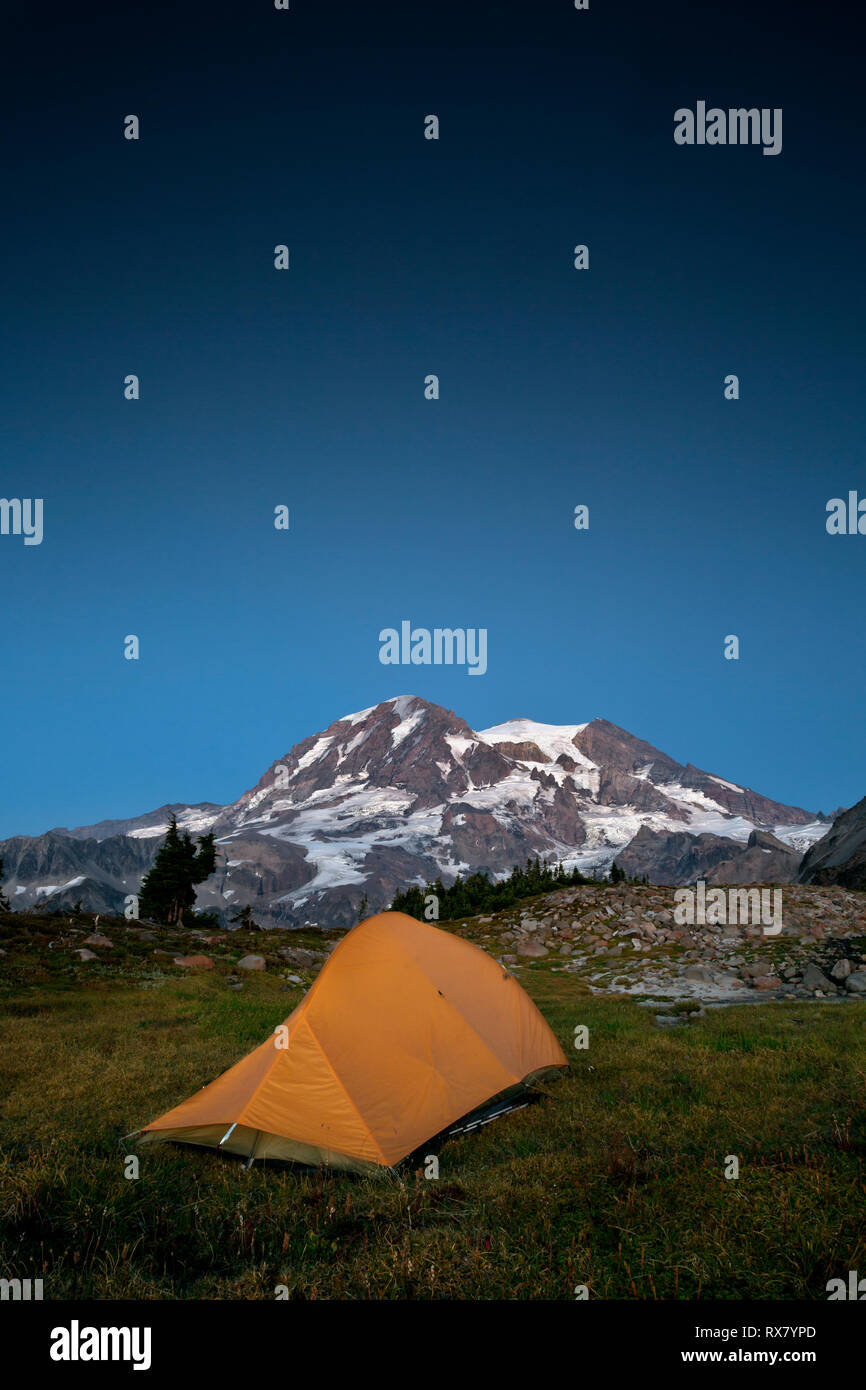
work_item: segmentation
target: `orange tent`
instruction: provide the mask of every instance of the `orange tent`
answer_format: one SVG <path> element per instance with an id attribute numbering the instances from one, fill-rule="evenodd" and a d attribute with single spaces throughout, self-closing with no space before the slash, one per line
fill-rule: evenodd
<path id="1" fill-rule="evenodd" d="M 567 1060 L 549 1026 L 511 974 L 484 951 L 461 938 L 394 911 L 369 918 L 346 935 L 334 951 L 307 995 L 271 1038 L 199 1092 L 141 1130 L 143 1141 L 172 1140 L 217 1147 L 252 1158 L 276 1158 L 370 1172 L 395 1164 L 422 1145 L 504 1093 L 527 1086 L 547 1069 L 567 1067 Z"/>

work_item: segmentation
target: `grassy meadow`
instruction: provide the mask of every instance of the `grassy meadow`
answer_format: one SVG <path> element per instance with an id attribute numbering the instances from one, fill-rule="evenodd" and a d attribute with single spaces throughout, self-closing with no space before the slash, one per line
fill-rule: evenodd
<path id="1" fill-rule="evenodd" d="M 573 1299 L 578 1284 L 602 1299 L 826 1299 L 826 1281 L 866 1265 L 866 1003 L 778 1002 L 713 1010 L 677 1028 L 660 1029 L 634 999 L 592 996 L 579 980 L 539 963 L 521 971 L 521 980 L 557 1033 L 573 1065 L 541 1101 L 441 1148 L 439 1180 L 425 1178 L 421 1167 L 373 1179 L 255 1164 L 246 1172 L 238 1161 L 181 1146 L 142 1146 L 138 1180 L 124 1178 L 124 1157 L 136 1144 L 117 1140 L 210 1081 L 268 1035 L 303 995 L 272 970 L 249 975 L 242 990 L 229 990 L 224 977 L 243 950 L 261 949 L 261 935 L 214 952 L 216 970 L 190 976 L 132 946 L 115 951 L 110 966 L 29 955 L 21 942 L 9 944 L 0 994 L 0 1269 L 5 1277 L 43 1278 L 45 1299 L 273 1299 L 280 1284 L 297 1299 Z M 589 1049 L 577 1052 L 572 1043 L 576 1024 L 589 1027 Z M 739 1157 L 739 1179 L 724 1178 L 727 1155 Z"/>

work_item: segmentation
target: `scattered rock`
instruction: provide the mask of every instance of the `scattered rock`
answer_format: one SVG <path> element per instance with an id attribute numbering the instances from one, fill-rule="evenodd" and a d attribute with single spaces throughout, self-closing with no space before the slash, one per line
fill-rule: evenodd
<path id="1" fill-rule="evenodd" d="M 210 957 L 202 955 L 191 955 L 189 956 L 180 956 L 174 957 L 174 963 L 180 967 L 195 970 L 211 970 L 215 968 L 213 960 Z"/>
<path id="2" fill-rule="evenodd" d="M 760 977 L 765 977 L 773 973 L 773 962 L 765 958 L 760 958 L 743 966 L 741 970 L 741 975 L 745 978 L 756 979 Z"/>
<path id="3" fill-rule="evenodd" d="M 538 958 L 546 956 L 548 953 L 547 949 L 541 945 L 530 941 L 528 942 L 520 942 L 517 948 L 517 955 L 525 957 Z"/>
<path id="4" fill-rule="evenodd" d="M 857 971 L 848 975 L 845 981 L 845 987 L 848 992 L 860 995 L 866 995 L 866 971 Z"/>
<path id="5" fill-rule="evenodd" d="M 266 968 L 266 963 L 263 956 L 252 954 L 247 954 L 237 961 L 237 968 L 249 971 L 264 971 Z"/>
<path id="6" fill-rule="evenodd" d="M 95 952 L 82 948 L 77 950 L 75 952 L 81 961 L 90 961 L 99 959 L 98 958 Z"/>
<path id="7" fill-rule="evenodd" d="M 106 948 L 113 948 L 113 942 L 102 934 L 94 933 L 85 938 L 85 944 L 89 946 L 96 946 Z"/>
<path id="8" fill-rule="evenodd" d="M 315 953 L 309 949 L 294 947 L 283 947 L 278 950 L 278 955 L 288 964 L 299 968 L 312 969 L 318 964 L 318 959 Z"/>
<path id="9" fill-rule="evenodd" d="M 810 962 L 807 966 L 803 974 L 802 985 L 809 990 L 820 990 L 827 993 L 831 988 L 831 984 L 827 977 L 814 962 Z"/>

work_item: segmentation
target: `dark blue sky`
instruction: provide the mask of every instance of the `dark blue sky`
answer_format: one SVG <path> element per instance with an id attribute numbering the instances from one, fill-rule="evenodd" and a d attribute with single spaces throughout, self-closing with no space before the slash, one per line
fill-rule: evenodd
<path id="1" fill-rule="evenodd" d="M 233 800 L 295 742 L 342 714 L 408 691 L 449 706 L 478 728 L 520 715 L 563 724 L 603 715 L 672 754 L 782 800 L 828 811 L 866 792 L 863 728 L 865 536 L 827 536 L 826 500 L 866 486 L 863 452 L 863 115 L 853 14 L 785 5 L 570 4 L 375 5 L 184 3 L 111 13 L 50 5 L 6 32 L 15 78 L 6 92 L 2 497 L 44 499 L 44 543 L 0 535 L 3 648 L 1 837 L 142 812 L 168 800 Z M 783 108 L 783 152 L 675 145 L 673 111 L 696 103 Z M 407 618 L 419 627 L 486 627 L 489 671 L 380 665 L 378 632 Z M 572 269 L 574 244 L 590 246 L 590 271 Z M 740 635 L 740 662 L 723 660 L 726 634 Z M 141 377 L 141 400 L 123 400 L 126 374 Z M 127 113 L 141 117 L 140 141 L 122 138 Z M 290 245 L 291 270 L 273 269 L 276 244 Z M 272 528 L 277 503 L 292 511 L 288 533 Z M 440 116 L 439 142 L 422 138 L 427 113 Z M 590 530 L 574 531 L 576 504 L 590 505 Z M 141 660 L 124 660 L 123 638 L 139 635 Z M 424 400 L 426 374 L 440 375 L 441 399 Z M 729 372 L 740 376 L 740 400 L 722 397 Z"/>

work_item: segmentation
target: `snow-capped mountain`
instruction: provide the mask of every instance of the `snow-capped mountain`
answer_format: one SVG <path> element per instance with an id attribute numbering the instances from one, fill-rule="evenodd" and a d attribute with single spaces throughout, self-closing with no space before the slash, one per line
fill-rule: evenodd
<path id="1" fill-rule="evenodd" d="M 655 860 L 667 872 L 684 861 L 677 836 L 687 836 L 689 871 L 702 865 L 702 845 L 712 845 L 709 869 L 746 851 L 754 830 L 773 832 L 773 848 L 753 843 L 750 867 L 771 852 L 774 874 L 794 877 L 803 851 L 828 830 L 828 821 L 676 760 L 603 719 L 575 725 L 548 725 L 521 718 L 476 733 L 454 712 L 406 694 L 337 720 L 328 728 L 303 740 L 268 768 L 257 784 L 228 806 L 174 804 L 145 816 L 6 841 L 0 848 L 5 863 L 6 891 L 17 907 L 82 900 L 88 907 L 118 910 L 156 854 L 171 812 L 193 836 L 212 828 L 221 852 L 217 873 L 199 890 L 198 906 L 216 908 L 228 918 L 248 902 L 260 923 L 346 925 L 355 921 L 361 897 L 367 895 L 370 912 L 387 906 L 397 888 L 480 869 L 499 875 L 534 855 L 601 872 L 639 835 L 641 871 L 653 875 Z"/>

